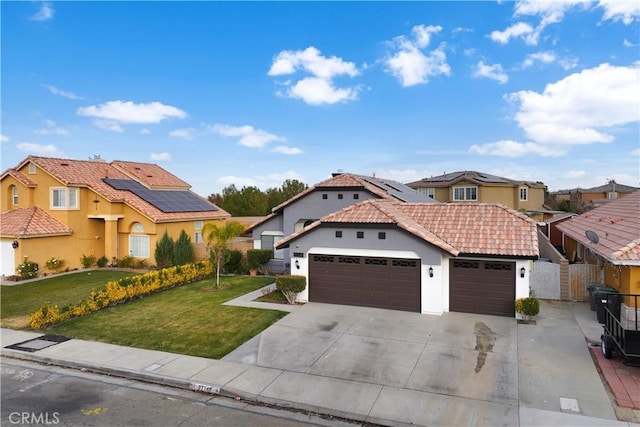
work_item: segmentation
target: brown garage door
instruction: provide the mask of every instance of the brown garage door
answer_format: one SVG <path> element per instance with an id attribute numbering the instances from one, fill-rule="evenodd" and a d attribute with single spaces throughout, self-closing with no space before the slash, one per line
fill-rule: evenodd
<path id="1" fill-rule="evenodd" d="M 515 263 L 498 261 L 452 260 L 450 264 L 450 273 L 449 296 L 450 311 L 495 315 L 502 316 L 515 317 L 514 303 L 515 299 Z"/>
<path id="2" fill-rule="evenodd" d="M 416 312 L 420 312 L 420 259 L 406 259 L 309 254 L 309 301 L 318 302 L 373 307 Z"/>

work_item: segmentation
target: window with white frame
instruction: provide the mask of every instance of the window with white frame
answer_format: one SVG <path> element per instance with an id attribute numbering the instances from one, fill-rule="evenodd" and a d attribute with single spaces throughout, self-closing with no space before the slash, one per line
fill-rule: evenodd
<path id="1" fill-rule="evenodd" d="M 276 249 L 274 246 L 278 241 L 283 239 L 284 235 L 280 232 L 263 232 L 261 235 L 261 249 L 268 249 L 273 250 L 273 259 L 284 259 L 284 249 Z"/>
<path id="2" fill-rule="evenodd" d="M 129 255 L 133 257 L 145 258 L 149 258 L 150 254 L 150 239 L 148 235 L 141 235 L 131 234 L 129 237 Z M 132 233 L 144 233 L 144 228 L 141 223 L 134 223 L 132 226 Z"/>
<path id="3" fill-rule="evenodd" d="M 203 226 L 203 221 L 195 221 L 194 226 L 195 231 L 194 236 L 194 243 L 204 243 L 202 230 Z"/>
<path id="4" fill-rule="evenodd" d="M 51 189 L 51 209 L 78 209 L 78 199 L 79 193 L 77 188 L 56 187 Z"/>
<path id="5" fill-rule="evenodd" d="M 477 186 L 470 186 L 466 187 L 453 187 L 453 201 L 477 201 Z"/>
<path id="6" fill-rule="evenodd" d="M 428 197 L 432 199 L 435 199 L 435 188 L 425 188 L 424 194 Z"/>
<path id="7" fill-rule="evenodd" d="M 36 167 L 34 163 L 30 163 L 28 167 L 28 173 L 31 174 L 35 174 L 36 172 Z"/>
<path id="8" fill-rule="evenodd" d="M 18 188 L 15 186 L 13 186 L 11 191 L 12 193 L 12 204 L 14 205 L 18 205 L 19 201 L 18 192 Z"/>
<path id="9" fill-rule="evenodd" d="M 520 187 L 519 190 L 519 197 L 520 201 L 527 201 L 528 199 L 528 187 Z"/>

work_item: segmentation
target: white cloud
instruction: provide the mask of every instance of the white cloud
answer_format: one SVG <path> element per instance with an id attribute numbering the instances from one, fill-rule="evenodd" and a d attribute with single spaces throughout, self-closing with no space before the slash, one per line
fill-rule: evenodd
<path id="1" fill-rule="evenodd" d="M 269 76 L 276 76 L 292 74 L 300 70 L 308 72 L 317 77 L 325 79 L 331 79 L 336 76 L 343 75 L 354 77 L 360 74 L 354 63 L 350 62 L 346 62 L 335 56 L 327 57 L 323 56 L 319 50 L 312 46 L 304 50 L 294 51 L 281 51 L 274 59 L 274 61 L 268 73 Z"/>
<path id="2" fill-rule="evenodd" d="M 388 72 L 399 80 L 403 87 L 407 87 L 427 83 L 430 76 L 443 75 L 450 75 L 451 69 L 446 60 L 446 56 L 443 43 L 438 48 L 426 53 L 422 51 L 430 44 L 431 36 L 440 32 L 443 28 L 439 26 L 429 26 L 419 25 L 412 28 L 413 38 L 408 38 L 403 35 L 396 37 L 390 43 L 393 48 L 393 52 L 384 61 Z"/>
<path id="3" fill-rule="evenodd" d="M 276 141 L 285 142 L 287 138 L 280 137 L 263 130 L 254 128 L 255 127 L 249 125 L 241 126 L 232 126 L 225 124 L 220 124 L 218 123 L 208 127 L 210 131 L 224 137 L 239 137 L 238 144 L 252 148 L 262 148 L 268 143 Z"/>
<path id="4" fill-rule="evenodd" d="M 107 130 L 113 132 L 121 133 L 125 131 L 124 130 L 122 126 L 116 121 L 110 120 L 101 120 L 95 119 L 97 120 L 93 120 L 93 124 L 97 127 L 101 129 Z"/>
<path id="5" fill-rule="evenodd" d="M 314 77 L 307 77 L 300 80 L 295 84 L 288 88 L 288 97 L 301 99 L 311 105 L 332 104 L 345 101 L 349 101 L 357 99 L 358 92 L 358 88 L 336 88 L 330 80 Z"/>
<path id="6" fill-rule="evenodd" d="M 51 93 L 55 95 L 61 96 L 70 99 L 74 100 L 78 100 L 85 99 L 69 91 L 65 91 L 54 86 L 50 85 L 41 85 L 45 88 Z"/>
<path id="7" fill-rule="evenodd" d="M 497 81 L 502 84 L 506 83 L 509 79 L 507 74 L 503 70 L 501 64 L 486 65 L 482 60 L 477 65 L 475 70 L 473 74 L 474 77 L 482 77 L 492 79 Z"/>
<path id="8" fill-rule="evenodd" d="M 503 31 L 498 31 L 496 30 L 491 33 L 489 37 L 494 41 L 499 43 L 504 44 L 508 43 L 511 39 L 523 36 L 532 34 L 535 30 L 528 24 L 523 22 L 519 22 L 514 24 Z"/>
<path id="9" fill-rule="evenodd" d="M 144 128 L 139 131 L 139 134 L 146 135 L 151 133 L 150 129 Z"/>
<path id="10" fill-rule="evenodd" d="M 479 145 L 474 143 L 469 149 L 469 153 L 502 157 L 511 157 L 509 158 L 522 157 L 528 155 L 537 155 L 545 157 L 559 157 L 567 153 L 564 149 L 555 147 L 554 148 L 531 142 L 527 142 L 523 143 L 510 140 L 502 140 L 496 142 Z"/>
<path id="11" fill-rule="evenodd" d="M 55 121 L 51 120 L 45 120 L 46 127 L 44 128 L 34 130 L 34 133 L 41 135 L 68 135 L 71 133 L 68 129 L 57 126 Z"/>
<path id="12" fill-rule="evenodd" d="M 565 57 L 567 58 L 562 58 L 558 60 L 558 62 L 563 69 L 568 71 L 569 70 L 574 68 L 577 67 L 578 63 L 578 59 L 574 57 Z"/>
<path id="13" fill-rule="evenodd" d="M 304 50 L 293 51 L 289 50 L 282 51 L 276 55 L 267 74 L 274 77 L 293 74 L 300 71 L 311 75 L 302 78 L 294 83 L 290 80 L 280 83 L 288 88 L 282 95 L 289 97 L 301 99 L 305 102 L 312 105 L 329 104 L 355 100 L 359 90 L 358 86 L 342 88 L 336 87 L 333 81 L 335 77 L 345 75 L 351 77 L 359 76 L 360 72 L 354 63 L 345 61 L 337 56 L 324 57 L 319 50 L 312 46 Z"/>
<path id="14" fill-rule="evenodd" d="M 151 153 L 151 159 L 155 161 L 171 161 L 172 157 L 170 153 L 166 152 L 162 152 L 158 153 Z"/>
<path id="15" fill-rule="evenodd" d="M 32 14 L 31 20 L 38 21 L 44 21 L 52 19 L 54 15 L 55 11 L 49 2 L 42 2 L 38 11 L 33 15 Z"/>
<path id="16" fill-rule="evenodd" d="M 183 129 L 178 129 L 174 130 L 169 133 L 169 136 L 174 137 L 182 138 L 187 140 L 191 140 L 193 137 L 196 131 L 196 129 L 192 128 L 181 128 Z"/>
<path id="17" fill-rule="evenodd" d="M 630 154 L 634 156 L 640 156 L 640 148 L 634 150 L 632 150 Z"/>
<path id="18" fill-rule="evenodd" d="M 587 176 L 587 175 L 586 171 L 582 170 L 575 170 L 573 171 L 568 171 L 562 175 L 562 178 L 570 179 L 574 179 L 581 178 Z"/>
<path id="19" fill-rule="evenodd" d="M 640 3 L 636 0 L 599 0 L 598 5 L 604 9 L 603 19 L 606 20 L 610 19 L 614 21 L 622 21 L 626 26 L 636 21 L 640 21 Z"/>
<path id="20" fill-rule="evenodd" d="M 626 47 L 636 47 L 640 46 L 640 44 L 634 44 L 629 41 L 625 38 L 623 41 L 623 46 Z"/>
<path id="21" fill-rule="evenodd" d="M 9 142 L 10 138 L 8 136 L 1 134 L 0 135 L 0 142 Z"/>
<path id="22" fill-rule="evenodd" d="M 539 62 L 544 64 L 548 64 L 553 62 L 557 59 L 555 53 L 548 51 L 544 52 L 538 52 L 531 54 L 527 55 L 527 56 L 523 62 L 522 67 L 526 68 L 530 67 L 534 65 L 534 63 Z"/>
<path id="23" fill-rule="evenodd" d="M 107 102 L 98 106 L 81 107 L 77 111 L 77 115 L 92 117 L 114 121 L 123 124 L 131 123 L 144 124 L 156 124 L 164 120 L 172 118 L 184 118 L 188 116 L 184 111 L 175 107 L 158 102 L 144 103 L 136 104 L 130 101 L 122 101 L 119 100 Z"/>
<path id="24" fill-rule="evenodd" d="M 277 146 L 272 149 L 273 153 L 274 152 L 290 155 L 294 155 L 303 153 L 303 151 L 299 148 L 295 147 L 283 146 Z"/>
<path id="25" fill-rule="evenodd" d="M 55 146 L 50 144 L 46 145 L 24 142 L 17 144 L 17 148 L 22 151 L 32 154 L 41 155 L 52 155 L 59 156 L 64 154 Z"/>
<path id="26" fill-rule="evenodd" d="M 597 67 L 572 74 L 556 83 L 548 84 L 542 93 L 531 91 L 512 92 L 507 98 L 519 103 L 519 110 L 515 116 L 515 120 L 533 142 L 545 144 L 574 144 L 605 143 L 613 141 L 614 137 L 610 134 L 603 132 L 603 129 L 629 124 L 640 120 L 637 101 L 640 97 L 640 61 L 631 66 L 614 66 L 605 63 Z"/>

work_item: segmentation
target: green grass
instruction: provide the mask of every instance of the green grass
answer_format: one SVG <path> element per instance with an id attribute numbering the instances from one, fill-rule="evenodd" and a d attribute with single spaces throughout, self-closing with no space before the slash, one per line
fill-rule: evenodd
<path id="1" fill-rule="evenodd" d="M 224 282 L 229 284 L 224 289 L 212 290 L 216 279 L 209 279 L 149 296 L 72 320 L 47 330 L 47 333 L 88 340 L 210 358 L 220 358 L 251 338 L 288 313 L 280 311 L 228 306 L 220 305 L 224 302 L 272 283 L 274 279 L 270 277 L 259 277 L 238 276 L 224 278 Z"/>
<path id="2" fill-rule="evenodd" d="M 277 291 L 271 292 L 256 299 L 255 300 L 255 301 L 262 302 L 281 303 L 285 303 L 284 304 L 288 303 L 284 295 L 282 292 L 275 290 Z"/>
<path id="3" fill-rule="evenodd" d="M 87 297 L 92 290 L 101 288 L 109 281 L 115 280 L 135 274 L 130 272 L 113 270 L 92 270 L 62 275 L 54 275 L 44 279 L 26 283 L 0 287 L 0 315 L 2 327 L 25 327 L 28 323 L 28 316 L 39 308 L 45 301 L 62 306 L 77 302 Z"/>

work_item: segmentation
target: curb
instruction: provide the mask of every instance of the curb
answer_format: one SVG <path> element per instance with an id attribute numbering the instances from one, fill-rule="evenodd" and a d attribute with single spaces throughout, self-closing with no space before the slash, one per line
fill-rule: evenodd
<path id="1" fill-rule="evenodd" d="M 101 366 L 86 363 L 41 357 L 30 353 L 25 353 L 3 348 L 0 352 L 0 357 L 26 361 L 104 375 L 186 390 L 196 393 L 206 394 L 214 397 L 218 396 L 238 401 L 254 406 L 259 406 L 286 411 L 304 413 L 326 419 L 332 423 L 339 422 L 345 425 L 364 424 L 368 426 L 404 426 L 405 424 L 391 421 L 370 418 L 366 415 L 352 414 L 336 410 L 271 398 L 259 398 L 253 394 L 217 385 L 196 383 L 180 379 L 113 368 L 105 368 Z"/>

